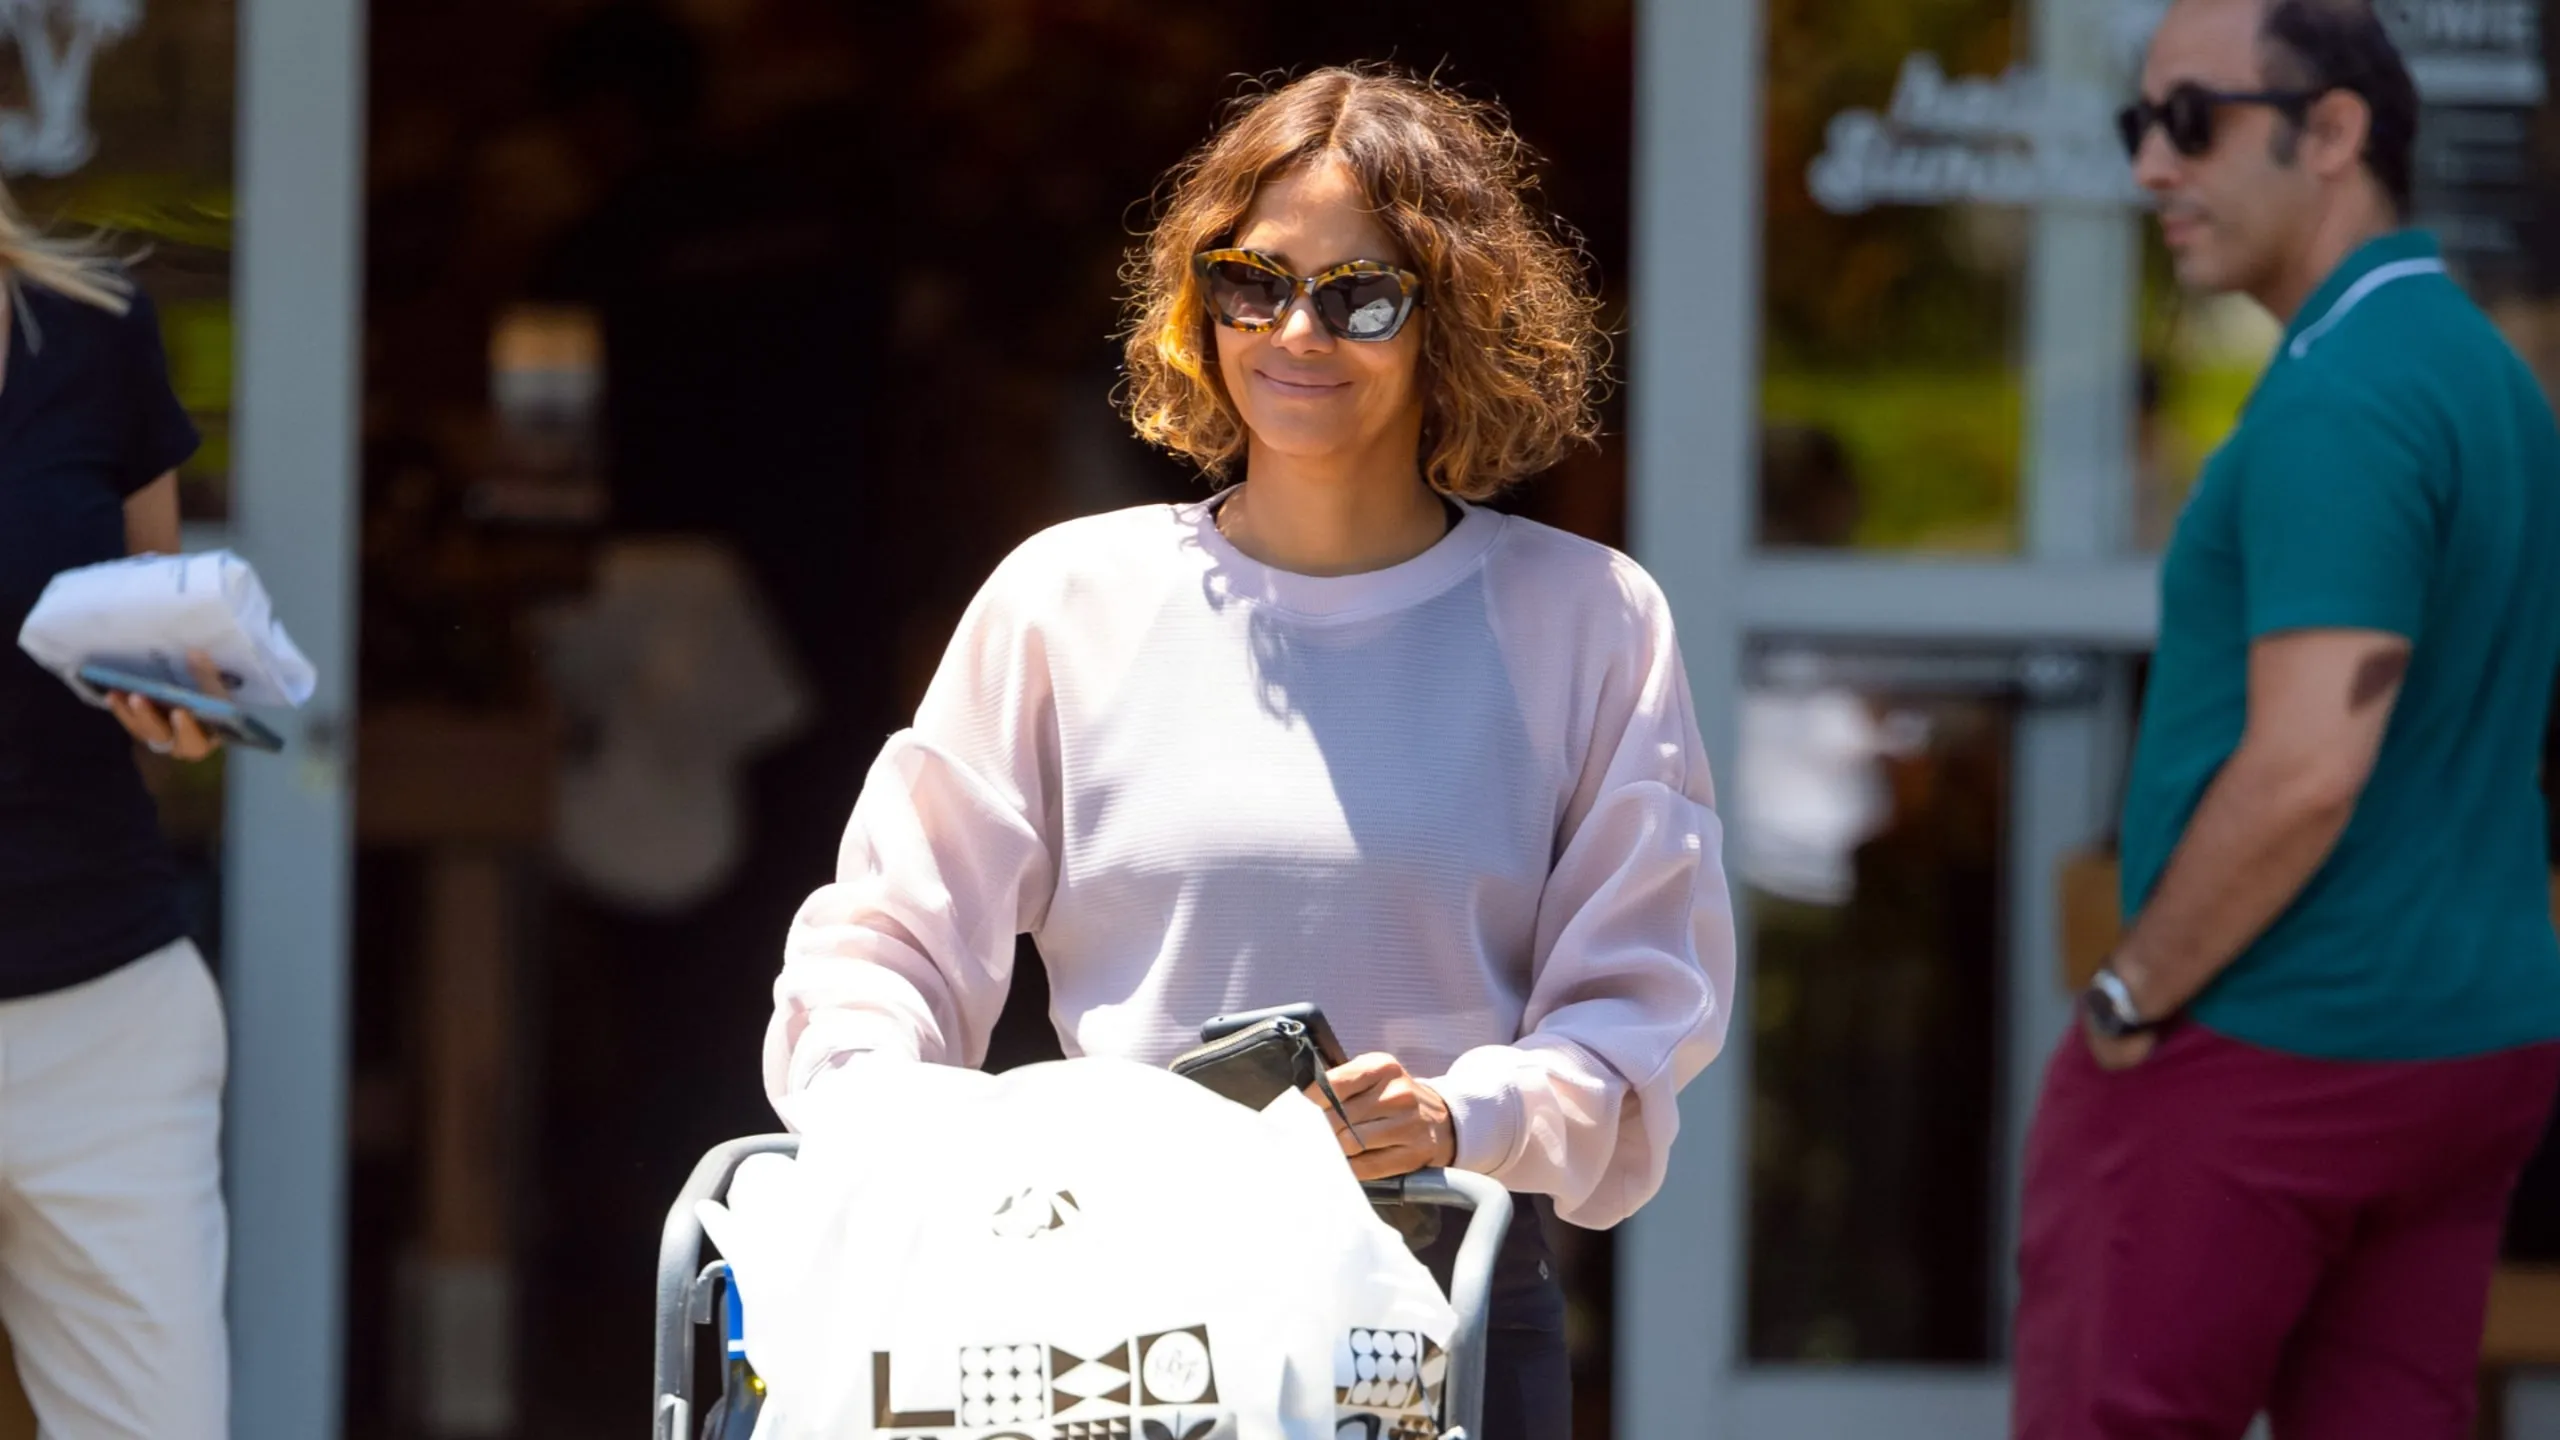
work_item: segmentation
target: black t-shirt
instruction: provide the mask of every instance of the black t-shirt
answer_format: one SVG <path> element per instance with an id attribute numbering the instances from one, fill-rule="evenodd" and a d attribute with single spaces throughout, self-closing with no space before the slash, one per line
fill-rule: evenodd
<path id="1" fill-rule="evenodd" d="M 26 283 L 23 308 L 12 316 L 5 373 L 0 373 L 0 915 L 0 999 L 43 993 L 93 979 L 184 935 L 174 863 L 133 759 L 132 742 L 109 714 L 86 704 L 16 647 L 15 635 L 51 577 L 61 571 L 125 554 L 124 500 L 193 453 L 199 436 L 171 389 L 154 307 L 140 295 L 122 317 Z"/>

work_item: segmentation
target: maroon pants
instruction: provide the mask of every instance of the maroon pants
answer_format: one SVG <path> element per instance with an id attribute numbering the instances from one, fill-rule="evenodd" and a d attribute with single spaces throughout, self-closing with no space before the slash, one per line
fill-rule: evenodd
<path id="1" fill-rule="evenodd" d="M 2279 1440 L 2451 1440 L 2469 1435 L 2486 1298 L 2515 1181 L 2543 1135 L 2560 1081 L 2560 1044 L 2426 1063 L 2343 1063 L 2277 1055 L 2187 1024 L 2170 1030 L 2147 1062 L 2118 1074 L 2100 1071 L 2076 1032 L 2054 1054 L 2027 1149 L 2012 1433 L 2019 1440 L 2237 1440 L 2263 1411 Z"/>

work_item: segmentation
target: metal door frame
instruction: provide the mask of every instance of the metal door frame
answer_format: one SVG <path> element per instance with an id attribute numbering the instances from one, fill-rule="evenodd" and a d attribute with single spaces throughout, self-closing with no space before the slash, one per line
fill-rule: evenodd
<path id="1" fill-rule="evenodd" d="M 314 699 L 284 724 L 286 755 L 236 757 L 228 766 L 224 854 L 224 982 L 232 1037 L 224 1133 L 230 1228 L 233 1433 L 316 1440 L 342 1430 L 346 1135 L 355 655 L 366 7 L 358 0 L 242 0 L 238 15 L 235 450 L 230 521 L 213 536 L 250 559 L 320 679 Z"/>

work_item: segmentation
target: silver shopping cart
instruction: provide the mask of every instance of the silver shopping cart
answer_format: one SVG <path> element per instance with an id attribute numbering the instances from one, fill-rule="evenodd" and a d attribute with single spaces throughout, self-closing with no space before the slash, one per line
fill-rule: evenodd
<path id="1" fill-rule="evenodd" d="M 737 1167 L 749 1156 L 766 1153 L 796 1154 L 799 1138 L 785 1133 L 735 1139 L 712 1149 L 700 1160 L 669 1212 L 664 1228 L 657 1276 L 653 1440 L 696 1440 L 693 1402 L 697 1331 L 735 1310 L 726 1293 L 727 1263 L 704 1255 L 705 1237 L 696 1212 L 699 1202 L 724 1200 Z M 1468 1212 L 1468 1223 L 1455 1259 L 1450 1297 L 1458 1324 L 1448 1349 L 1448 1372 L 1439 1421 L 1444 1440 L 1470 1440 L 1480 1436 L 1490 1292 L 1499 1252 L 1514 1212 L 1511 1197 L 1499 1184 L 1469 1172 L 1428 1170 L 1393 1180 L 1365 1184 L 1373 1205 L 1426 1205 Z"/>

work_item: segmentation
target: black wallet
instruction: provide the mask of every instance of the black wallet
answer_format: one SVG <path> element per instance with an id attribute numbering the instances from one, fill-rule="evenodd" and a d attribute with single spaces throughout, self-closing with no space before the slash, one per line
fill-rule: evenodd
<path id="1" fill-rule="evenodd" d="M 1204 1044 L 1174 1059 L 1169 1068 L 1234 1101 L 1260 1110 L 1285 1091 L 1317 1088 L 1356 1140 L 1357 1134 L 1327 1078 L 1327 1065 L 1320 1044 L 1307 1026 L 1289 1016 L 1272 1016 L 1228 1036 Z M 1380 1204 L 1380 1216 L 1399 1231 L 1409 1248 L 1418 1253 L 1438 1237 L 1442 1220 L 1435 1206 Z"/>
<path id="2" fill-rule="evenodd" d="M 1305 1025 L 1287 1016 L 1274 1016 L 1182 1054 L 1168 1068 L 1250 1108 L 1261 1109 L 1286 1091 L 1325 1085 L 1325 1064 L 1315 1037 Z"/>
<path id="3" fill-rule="evenodd" d="M 1288 1015 L 1273 1015 L 1225 1037 L 1204 1044 L 1176 1058 L 1168 1068 L 1240 1104 L 1259 1110 L 1286 1091 L 1317 1088 L 1345 1128 L 1358 1137 L 1327 1077 L 1328 1061 L 1315 1033 L 1304 1023 Z"/>

